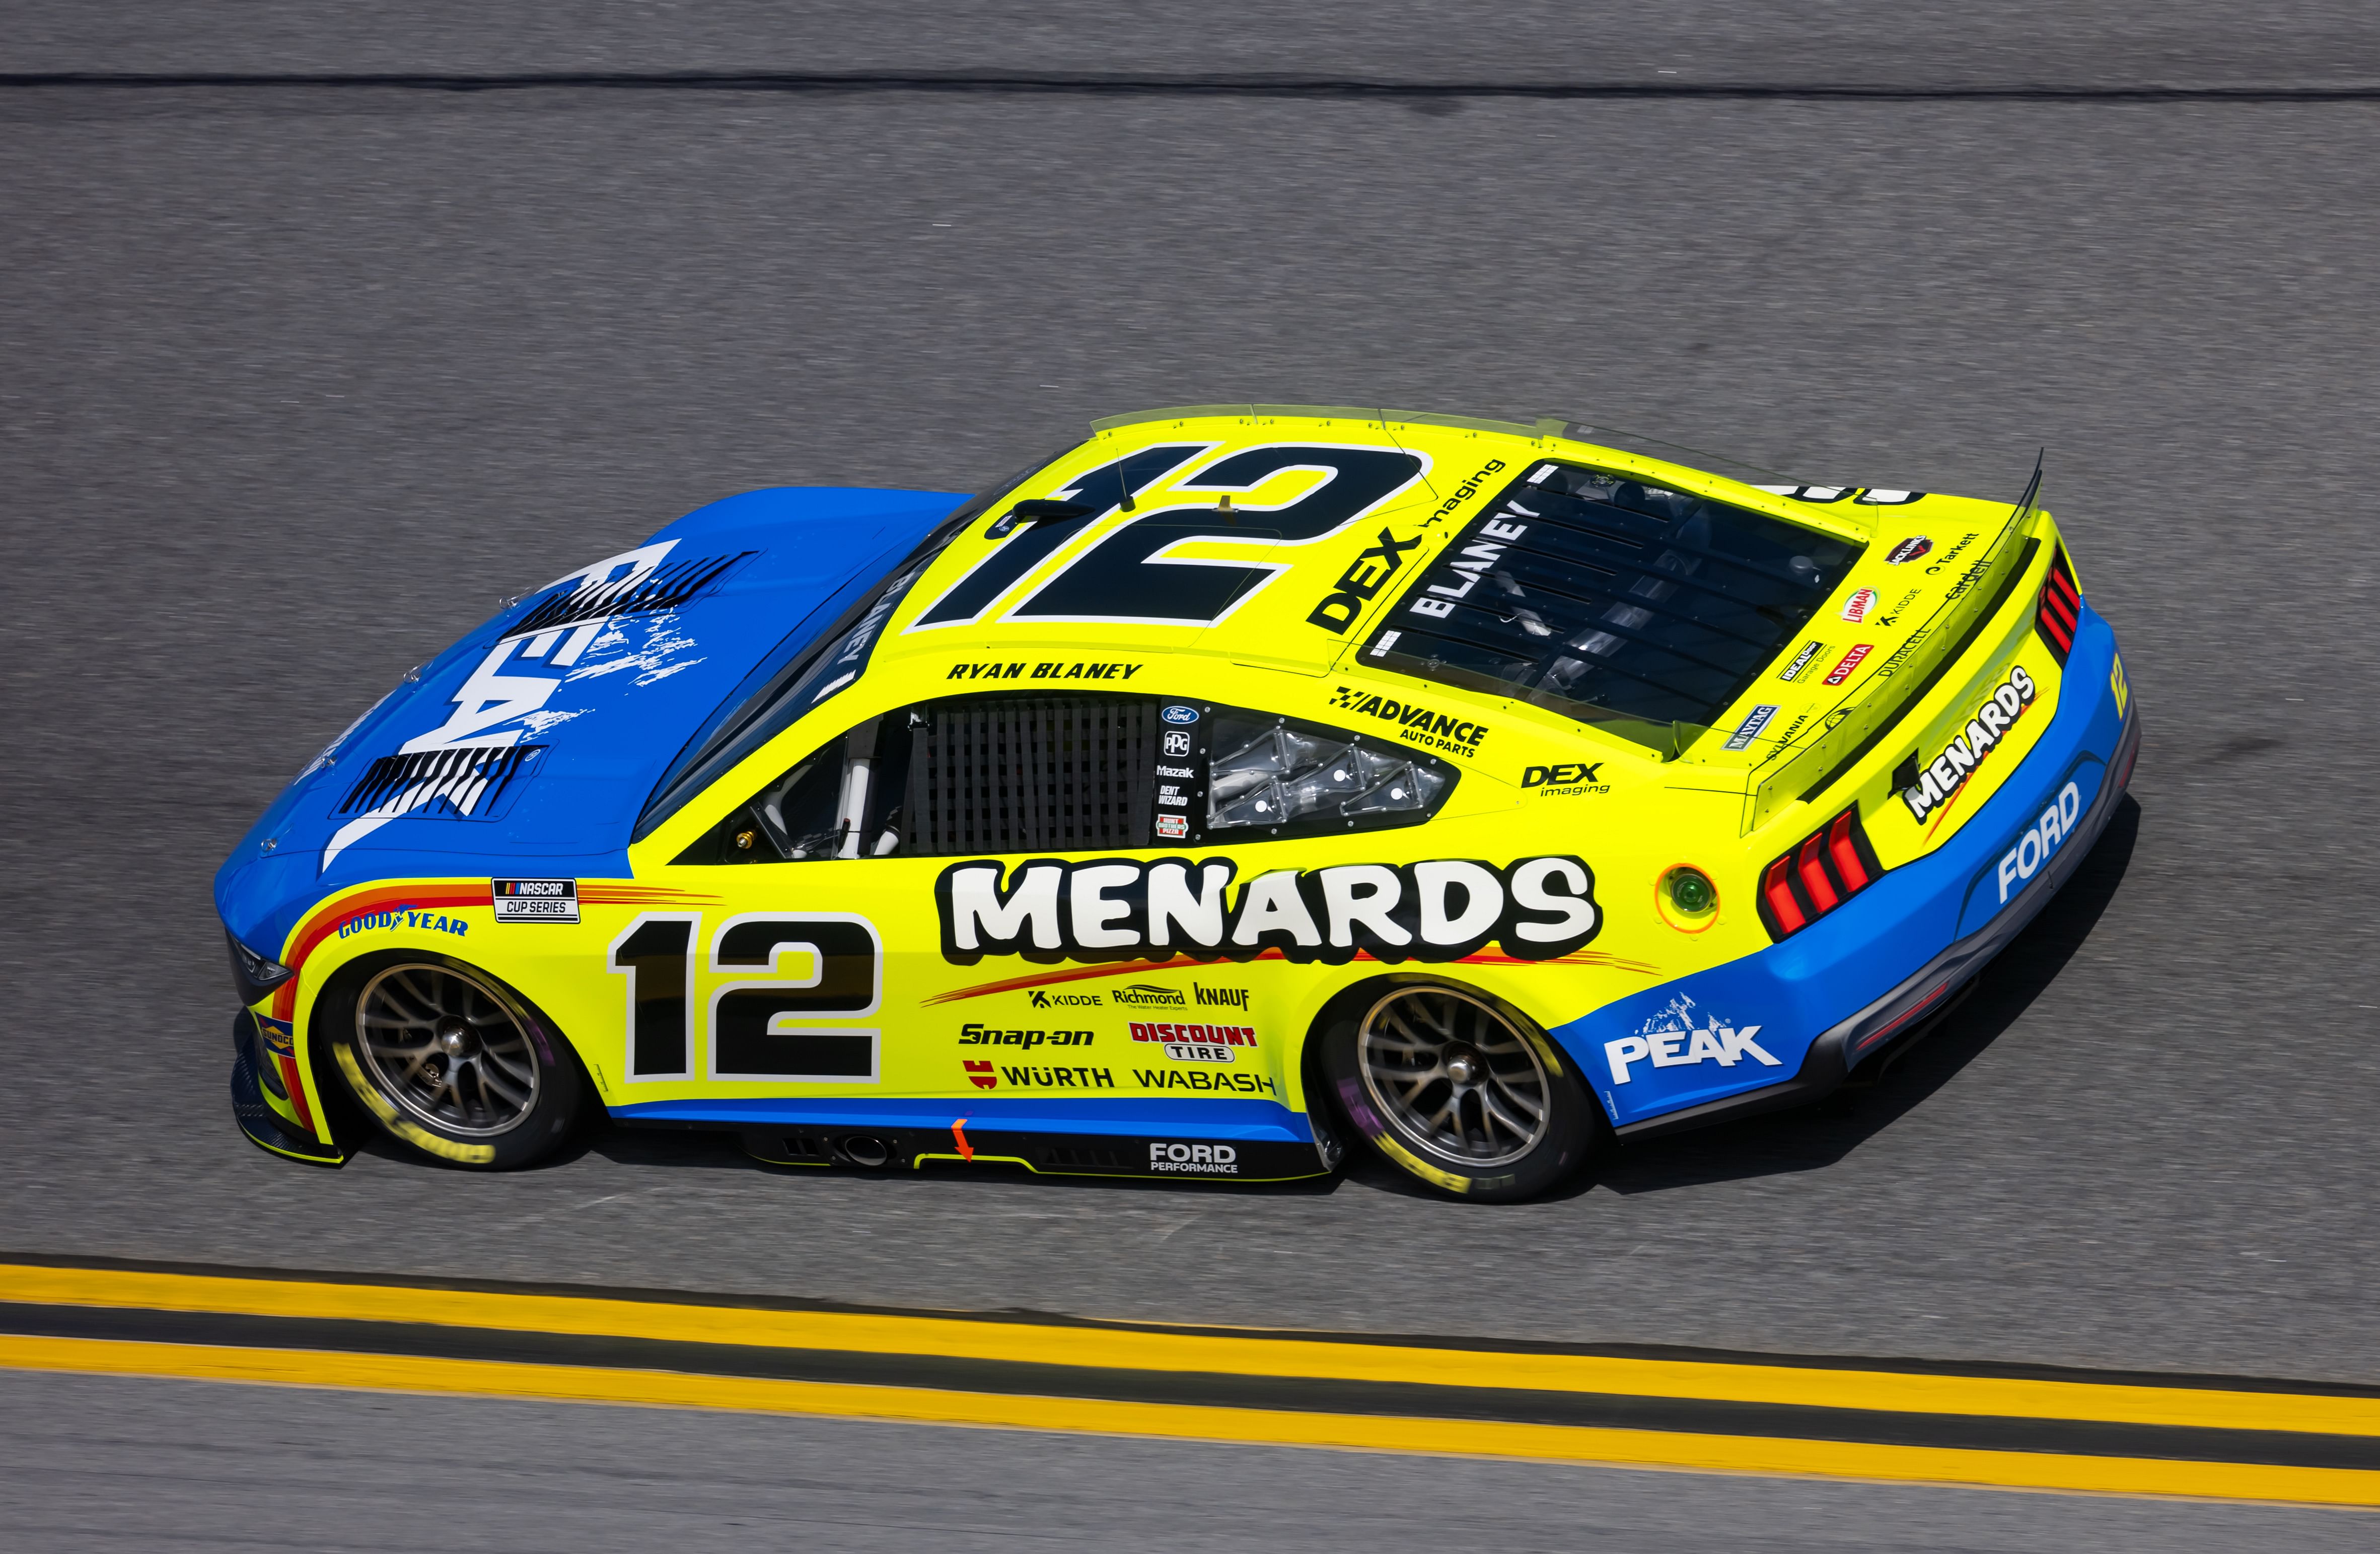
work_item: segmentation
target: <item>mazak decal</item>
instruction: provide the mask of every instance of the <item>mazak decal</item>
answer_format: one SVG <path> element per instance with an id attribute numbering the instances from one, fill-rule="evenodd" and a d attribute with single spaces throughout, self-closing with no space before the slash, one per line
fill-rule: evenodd
<path id="1" fill-rule="evenodd" d="M 1307 617 L 1308 622 L 1341 636 L 1358 619 L 1364 608 L 1402 567 L 1404 552 L 1420 546 L 1420 536 L 1400 541 L 1390 528 L 1381 528 L 1374 545 L 1358 553 L 1340 577 L 1332 591 L 1319 601 Z"/>
<path id="2" fill-rule="evenodd" d="M 1932 760 L 1919 767 L 1913 756 L 1901 775 L 1909 777 L 1900 793 L 1914 818 L 1921 821 L 1957 793 L 1966 780 L 2034 703 L 2037 691 L 2032 676 L 2021 666 L 2011 666 L 2007 678 L 1994 688 L 1964 727 Z"/>
<path id="3" fill-rule="evenodd" d="M 1878 598 L 1876 590 L 1870 588 L 1864 588 L 1855 591 L 1842 605 L 1840 613 L 1841 619 L 1852 624 L 1858 624 L 1864 621 Z"/>
<path id="4" fill-rule="evenodd" d="M 945 868 L 935 885 L 943 956 L 953 964 L 972 965 L 986 955 L 1108 961 L 1184 951 L 1245 960 L 1270 952 L 1296 963 L 1345 964 L 1360 953 L 1383 962 L 1458 960 L 1495 942 L 1516 960 L 1548 960 L 1591 941 L 1601 926 L 1589 868 L 1573 855 L 1526 857 L 1499 868 L 1482 861 L 1453 859 L 1268 870 L 1234 886 L 1237 865 L 1230 858 L 1089 861 L 1029 860 L 1005 871 L 998 859 L 968 860 Z M 1131 1003 L 1129 988 L 1108 992 L 1115 1005 Z M 1181 1003 L 1177 989 L 1149 989 Z"/>
<path id="5" fill-rule="evenodd" d="M 1692 999 L 1681 997 L 1633 1034 L 1604 1043 L 1606 1063 L 1613 1085 L 1628 1085 L 1635 1075 L 1635 1065 L 1648 1061 L 1654 1068 L 1694 1066 L 1711 1061 L 1730 1069 L 1747 1058 L 1767 1068 L 1782 1067 L 1782 1062 L 1757 1043 L 1761 1025 L 1736 1026 L 1705 1014 L 1697 1014 Z"/>
<path id="6" fill-rule="evenodd" d="M 326 871 L 343 851 L 394 819 L 412 816 L 477 819 L 487 813 L 502 795 L 517 787 L 534 736 L 587 710 L 550 709 L 548 703 L 565 684 L 630 671 L 638 686 L 650 684 L 703 662 L 686 654 L 697 643 L 680 630 L 677 610 L 749 554 L 669 563 L 674 539 L 632 550 L 566 575 L 549 586 L 482 658 L 454 696 L 446 721 L 375 761 L 339 809 L 347 816 L 324 848 L 320 867 Z"/>
<path id="7" fill-rule="evenodd" d="M 1149 1147 L 1149 1169 L 1154 1172 L 1209 1174 L 1238 1174 L 1236 1148 L 1229 1144 L 1200 1144 L 1152 1142 Z"/>
<path id="8" fill-rule="evenodd" d="M 1843 684 L 1873 650 L 1873 644 L 1862 643 L 1853 646 L 1826 676 L 1823 683 L 1829 687 Z"/>
<path id="9" fill-rule="evenodd" d="M 1132 1041 L 1161 1045 L 1169 1060 L 1231 1064 L 1234 1060 L 1232 1049 L 1242 1047 L 1253 1049 L 1257 1045 L 1255 1028 L 1242 1026 L 1220 1026 L 1189 1023 L 1154 1023 L 1132 1022 L 1128 1027 Z"/>
<path id="10" fill-rule="evenodd" d="M 1999 860 L 1996 869 L 1999 903 L 2004 904 L 2058 851 L 2075 826 L 2082 805 L 2079 783 L 2069 781 L 2049 806 Z"/>
<path id="11" fill-rule="evenodd" d="M 1929 537 L 1917 536 L 1906 539 L 1895 545 L 1886 558 L 1888 565 L 1900 565 L 1918 559 L 1932 552 L 1932 541 Z"/>
<path id="12" fill-rule="evenodd" d="M 1780 708 L 1775 704 L 1762 704 L 1752 709 L 1733 734 L 1725 741 L 1723 748 L 1729 750 L 1744 750 L 1776 715 Z"/>
<path id="13" fill-rule="evenodd" d="M 956 1043 L 960 1045 L 1002 1045 L 1029 1050 L 1044 1044 L 1059 1047 L 1086 1047 L 1095 1044 L 1095 1032 L 1087 1029 L 1004 1029 L 970 1023 L 962 1027 Z"/>
<path id="14" fill-rule="evenodd" d="M 1489 731 L 1488 725 L 1439 713 L 1429 708 L 1367 692 L 1361 687 L 1335 686 L 1329 706 L 1397 725 L 1399 737 L 1419 745 L 1468 757 L 1474 756 Z"/>
<path id="15" fill-rule="evenodd" d="M 493 916 L 497 922 L 542 922 L 574 924 L 580 921 L 576 879 L 552 879 L 548 880 L 496 880 L 490 881 Z"/>
<path id="16" fill-rule="evenodd" d="M 1779 680 L 1790 682 L 1795 680 L 1815 657 L 1824 651 L 1826 645 L 1822 639 L 1814 639 L 1804 643 L 1798 651 L 1796 655 L 1778 675 Z"/>

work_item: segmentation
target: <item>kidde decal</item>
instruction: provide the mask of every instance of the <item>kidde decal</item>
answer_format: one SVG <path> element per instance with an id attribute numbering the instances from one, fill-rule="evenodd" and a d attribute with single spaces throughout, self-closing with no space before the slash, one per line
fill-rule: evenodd
<path id="1" fill-rule="evenodd" d="M 1992 690 L 1959 735 L 1955 735 L 1937 756 L 1918 769 L 1916 781 L 1902 788 L 1900 795 L 1915 819 L 1921 821 L 1953 795 L 2034 701 L 2037 687 L 2024 668 L 2011 666 L 2007 679 Z"/>
<path id="2" fill-rule="evenodd" d="M 1844 682 L 1872 650 L 1873 644 L 1863 643 L 1853 646 L 1825 677 L 1824 684 L 1829 686 L 1839 686 Z"/>
<path id="3" fill-rule="evenodd" d="M 1840 619 L 1852 624 L 1860 624 L 1874 606 L 1878 597 L 1875 589 L 1864 588 L 1853 593 L 1840 609 Z"/>
<path id="4" fill-rule="evenodd" d="M 1562 956 L 1592 941 L 1601 926 L 1591 869 L 1577 856 L 1526 857 L 1500 868 L 1465 859 L 1268 870 L 1234 887 L 1236 865 L 1228 858 L 1087 861 L 1030 860 L 1006 871 L 999 860 L 970 860 L 947 867 L 935 885 L 944 958 L 970 965 L 988 954 L 1054 960 L 1114 960 L 1158 952 L 1206 952 L 1242 961 L 1270 951 L 1291 961 L 1344 964 L 1360 952 L 1383 962 L 1458 960 L 1494 941 L 1514 958 L 1535 961 Z M 1123 1005 L 1127 989 L 1116 989 L 1110 1002 Z"/>
<path id="5" fill-rule="evenodd" d="M 1932 542 L 1929 537 L 1918 536 L 1904 540 L 1895 546 L 1886 558 L 1888 565 L 1899 565 L 1921 558 L 1932 551 Z"/>

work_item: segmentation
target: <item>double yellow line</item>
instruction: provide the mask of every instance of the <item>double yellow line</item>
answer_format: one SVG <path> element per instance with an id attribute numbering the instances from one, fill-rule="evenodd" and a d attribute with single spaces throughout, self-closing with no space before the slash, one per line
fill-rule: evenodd
<path id="1" fill-rule="evenodd" d="M 2380 1463 L 2380 1396 L 1647 1358 L 956 1317 L 769 1308 L 675 1300 L 0 1263 L 0 1367 L 660 1406 L 1682 1469 L 2380 1507 L 2380 1467 L 2304 1464 L 2290 1456 Z M 2005 1440 L 2011 1422 L 2070 1442 L 2081 1433 L 2111 1443 L 2108 1451 L 1935 1444 L 1981 1430 Z M 1671 1409 L 1682 1427 L 1659 1428 L 1493 1416 L 1570 1408 L 1643 1413 Z M 1692 1427 L 1695 1409 L 1716 1404 L 1792 1427 L 1757 1433 Z M 890 1383 L 750 1374 L 768 1368 L 870 1362 Z M 901 1374 L 946 1375 L 954 1363 L 976 1366 L 968 1387 L 896 1384 Z M 1318 1392 L 1390 1400 L 1380 1412 L 1299 1405 Z M 458 1335 L 485 1352 L 516 1343 L 522 1359 L 456 1356 Z M 597 1364 L 550 1356 L 603 1353 L 589 1341 L 625 1341 Z M 1261 1400 L 1251 1405 L 1196 1401 L 1200 1391 Z M 229 1321 L 240 1341 L 215 1342 L 206 1323 Z"/>

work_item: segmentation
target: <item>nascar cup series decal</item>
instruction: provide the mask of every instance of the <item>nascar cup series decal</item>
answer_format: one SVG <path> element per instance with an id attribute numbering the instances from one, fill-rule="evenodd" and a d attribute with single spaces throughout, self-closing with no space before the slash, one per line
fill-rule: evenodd
<path id="1" fill-rule="evenodd" d="M 1949 799 L 2034 701 L 2037 687 L 2024 668 L 2011 666 L 2007 678 L 1991 691 L 1960 735 L 1954 736 L 1939 754 L 1918 769 L 1917 781 L 1904 787 L 1900 794 L 1915 819 L 1922 820 Z"/>
<path id="2" fill-rule="evenodd" d="M 1005 879 L 999 860 L 971 860 L 946 868 L 935 885 L 943 956 L 955 965 L 972 965 L 989 953 L 1040 959 L 1110 960 L 1179 950 L 1244 960 L 1270 950 L 1295 963 L 1345 964 L 1360 951 L 1381 962 L 1459 960 L 1495 941 L 1511 956 L 1532 961 L 1557 958 L 1591 941 L 1601 927 L 1589 868 L 1573 855 L 1521 859 L 1500 868 L 1475 860 L 1427 860 L 1406 865 L 1354 864 L 1307 870 L 1274 869 L 1255 876 L 1232 893 L 1237 866 L 1229 859 L 1099 860 L 1080 864 L 1040 858 L 1018 865 Z"/>
<path id="3" fill-rule="evenodd" d="M 580 921 L 576 880 L 492 880 L 492 895 L 494 919 L 499 922 L 543 922 L 575 924 Z"/>

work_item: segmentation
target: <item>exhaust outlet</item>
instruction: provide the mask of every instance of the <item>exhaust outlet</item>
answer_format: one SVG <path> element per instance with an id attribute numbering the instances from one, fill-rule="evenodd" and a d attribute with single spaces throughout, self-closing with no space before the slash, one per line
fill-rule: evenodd
<path id="1" fill-rule="evenodd" d="M 883 1167 L 890 1158 L 890 1149 L 881 1140 L 868 1135 L 849 1135 L 841 1140 L 842 1153 L 855 1165 L 871 1169 Z"/>

